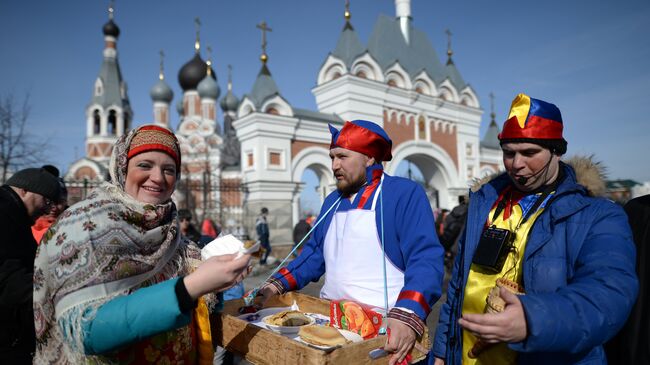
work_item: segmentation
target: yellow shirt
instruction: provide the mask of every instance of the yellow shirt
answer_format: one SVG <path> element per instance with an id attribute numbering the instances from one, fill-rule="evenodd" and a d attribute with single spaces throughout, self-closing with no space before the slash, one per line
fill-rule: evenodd
<path id="1" fill-rule="evenodd" d="M 486 299 L 490 291 L 495 285 L 497 278 L 507 278 L 522 285 L 522 270 L 524 253 L 529 231 L 532 227 L 536 219 L 541 213 L 551 194 L 544 201 L 536 211 L 530 215 L 527 221 L 523 223 L 517 228 L 524 216 L 534 205 L 536 200 L 542 194 L 531 194 L 512 204 L 512 208 L 505 207 L 491 224 L 498 228 L 507 229 L 515 234 L 513 242 L 515 249 L 508 254 L 501 272 L 496 274 L 484 270 L 475 264 L 471 264 L 465 289 L 462 313 L 485 313 Z M 500 343 L 492 346 L 483 351 L 476 359 L 469 358 L 468 353 L 476 341 L 476 337 L 467 331 L 463 331 L 463 364 L 478 365 L 503 365 L 516 363 L 516 353 L 508 348 L 506 343 Z M 488 219 L 492 218 L 496 209 L 496 205 L 489 213 Z"/>

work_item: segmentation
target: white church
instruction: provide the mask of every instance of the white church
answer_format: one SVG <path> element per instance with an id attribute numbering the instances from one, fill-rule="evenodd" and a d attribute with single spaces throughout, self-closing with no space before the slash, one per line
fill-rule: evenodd
<path id="1" fill-rule="evenodd" d="M 303 176 L 309 169 L 318 177 L 321 200 L 336 187 L 330 167 L 328 123 L 340 129 L 346 120 L 365 119 L 381 125 L 393 140 L 393 160 L 385 164 L 385 172 L 394 175 L 401 162 L 408 161 L 420 171 L 433 208 L 453 208 L 473 179 L 496 172 L 500 169 L 501 153 L 497 137 L 498 129 L 492 112 L 490 126 L 481 140 L 479 133 L 483 111 L 475 91 L 462 77 L 452 60 L 452 52 L 448 46 L 446 63 L 442 62 L 424 33 L 413 26 L 409 0 L 395 0 L 396 17 L 379 16 L 366 46 L 361 42 L 352 24 L 349 9 L 345 9 L 345 23 L 337 43 L 331 51 L 323 50 L 324 58 L 312 90 L 318 110 L 307 110 L 292 106 L 283 96 L 273 78 L 265 50 L 261 56 L 261 68 L 252 89 L 239 99 L 232 92 L 232 83 L 229 76 L 226 94 L 220 98 L 221 91 L 209 62 L 202 58 L 198 31 L 195 46 L 195 55 L 179 70 L 178 80 L 184 92 L 175 105 L 181 119 L 172 125 L 170 107 L 174 95 L 165 80 L 161 61 L 160 78 L 151 90 L 155 122 L 174 131 L 181 142 L 183 158 L 182 175 L 174 197 L 179 208 L 189 208 L 199 220 L 209 217 L 225 227 L 240 226 L 254 232 L 254 219 L 262 207 L 268 207 L 273 243 L 290 243 L 292 229 L 300 216 L 300 195 L 305 186 Z M 66 176 L 73 199 L 82 199 L 89 189 L 107 178 L 107 167 L 113 143 L 132 126 L 132 114 L 125 81 L 120 72 L 116 46 L 120 31 L 111 12 L 103 30 L 105 43 L 103 63 L 94 85 L 92 98 L 86 109 L 86 156 L 71 164 Z M 258 26 L 265 32 L 266 24 Z"/>

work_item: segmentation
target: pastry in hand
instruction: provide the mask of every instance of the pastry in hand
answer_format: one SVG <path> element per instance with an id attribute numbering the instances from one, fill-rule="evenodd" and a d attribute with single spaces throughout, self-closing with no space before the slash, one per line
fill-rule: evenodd
<path id="1" fill-rule="evenodd" d="M 500 288 L 504 288 L 513 293 L 519 295 L 523 294 L 523 291 L 520 285 L 513 281 L 503 278 L 496 279 L 496 284 L 490 291 L 486 299 L 486 304 L 484 313 L 501 313 L 505 308 L 506 303 L 500 294 Z M 469 349 L 468 356 L 470 358 L 477 358 L 481 353 L 494 344 L 485 342 L 480 339 L 479 338 L 470 351 Z"/>

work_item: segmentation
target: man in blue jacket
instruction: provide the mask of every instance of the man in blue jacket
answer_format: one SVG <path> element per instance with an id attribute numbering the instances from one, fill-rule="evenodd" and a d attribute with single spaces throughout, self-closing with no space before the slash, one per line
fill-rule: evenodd
<path id="1" fill-rule="evenodd" d="M 614 335 L 623 325 L 636 298 L 638 285 L 634 270 L 635 251 L 630 230 L 624 211 L 612 202 L 591 196 L 590 191 L 578 182 L 574 168 L 560 161 L 560 156 L 565 153 L 567 144 L 562 135 L 563 124 L 560 112 L 555 105 L 520 94 L 512 102 L 510 114 L 499 137 L 503 153 L 505 172 L 471 193 L 466 227 L 461 239 L 446 303 L 442 306 L 430 361 L 436 364 L 606 364 L 602 344 Z"/>
<path id="2" fill-rule="evenodd" d="M 264 296 L 300 289 L 325 274 L 325 283 L 321 291 L 321 297 L 332 300 L 347 299 L 381 308 L 389 307 L 387 326 L 390 332 L 384 350 L 395 353 L 390 360 L 390 365 L 403 360 L 414 346 L 417 338 L 423 334 L 427 316 L 440 295 L 443 272 L 443 250 L 432 227 L 434 220 L 428 199 L 423 189 L 410 180 L 385 174 L 381 162 L 391 160 L 392 141 L 381 127 L 369 121 L 357 120 L 346 123 L 340 131 L 330 126 L 332 137 L 330 152 L 337 189 L 326 198 L 319 216 L 322 221 L 316 228 L 300 255 L 271 279 L 261 291 Z"/>

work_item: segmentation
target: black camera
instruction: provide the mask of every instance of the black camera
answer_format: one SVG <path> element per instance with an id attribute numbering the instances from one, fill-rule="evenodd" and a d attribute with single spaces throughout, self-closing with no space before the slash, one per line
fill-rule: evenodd
<path id="1" fill-rule="evenodd" d="M 473 258 L 472 263 L 477 265 L 489 272 L 496 273 L 501 272 L 506 259 L 513 246 L 514 234 L 510 230 L 493 227 L 489 227 L 482 234 Z"/>

